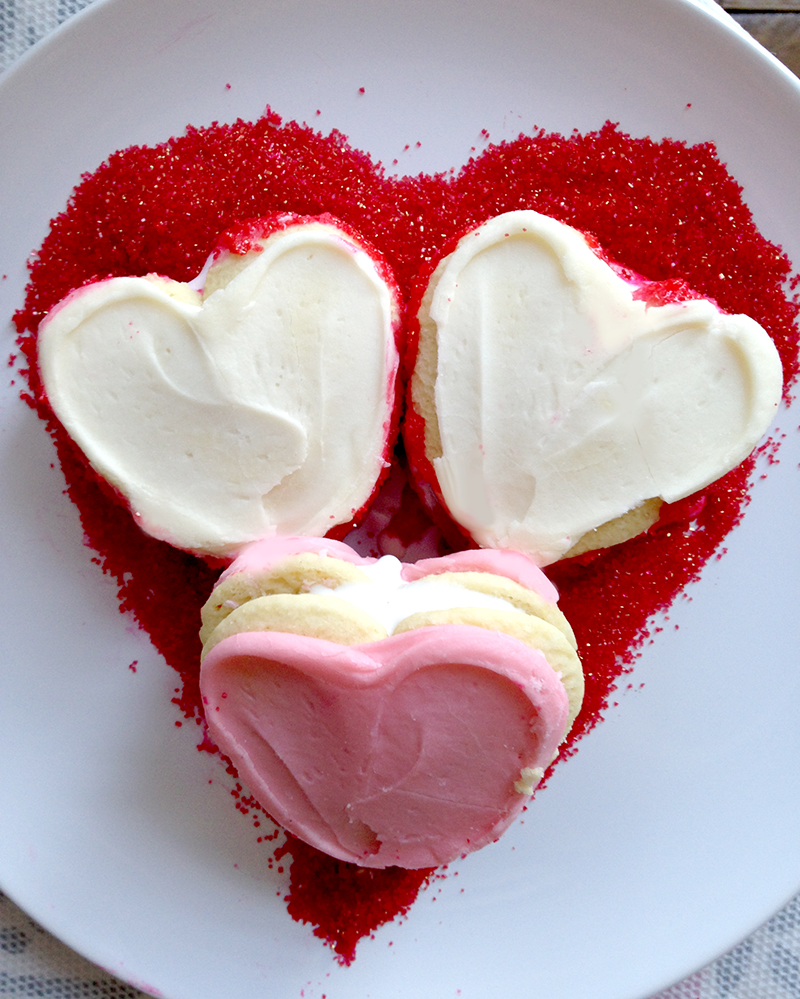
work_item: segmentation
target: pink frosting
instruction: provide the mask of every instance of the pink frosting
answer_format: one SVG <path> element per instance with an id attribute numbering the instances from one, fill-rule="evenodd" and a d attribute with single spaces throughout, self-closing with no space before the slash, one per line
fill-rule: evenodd
<path id="1" fill-rule="evenodd" d="M 440 574 L 446 572 L 480 572 L 503 576 L 535 592 L 547 602 L 553 604 L 557 603 L 558 592 L 555 586 L 535 564 L 525 555 L 515 551 L 481 549 L 463 551 L 447 556 L 423 560 L 404 566 L 402 574 L 404 579 L 410 582 L 427 575 Z"/>
<path id="2" fill-rule="evenodd" d="M 244 547 L 233 562 L 221 575 L 220 581 L 240 572 L 253 573 L 266 570 L 272 566 L 293 555 L 307 553 L 324 554 L 358 566 L 376 563 L 375 558 L 361 556 L 343 542 L 324 538 L 299 536 L 269 538 L 252 543 Z"/>
<path id="3" fill-rule="evenodd" d="M 458 624 L 419 629 L 366 645 L 348 647 L 309 637 L 270 632 L 237 634 L 220 642 L 203 661 L 200 682 L 210 734 L 264 808 L 289 831 L 329 855 L 368 867 L 427 867 L 449 862 L 496 839 L 516 817 L 529 798 L 514 787 L 524 768 L 547 768 L 565 732 L 569 705 L 564 687 L 541 653 L 504 634 Z M 522 775 L 535 785 L 539 773 Z"/>

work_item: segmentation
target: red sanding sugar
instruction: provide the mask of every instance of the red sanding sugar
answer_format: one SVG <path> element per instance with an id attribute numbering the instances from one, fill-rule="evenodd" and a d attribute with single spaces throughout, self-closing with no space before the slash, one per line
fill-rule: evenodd
<path id="1" fill-rule="evenodd" d="M 406 870 L 401 868 L 369 869 L 333 859 L 292 836 L 288 836 L 285 845 L 276 852 L 277 859 L 288 853 L 291 857 L 291 889 L 285 899 L 289 914 L 298 921 L 311 923 L 314 933 L 332 947 L 341 963 L 348 964 L 354 960 L 357 942 L 391 919 L 405 914 L 414 902 L 421 888 L 433 876 L 435 869 Z"/>
<path id="2" fill-rule="evenodd" d="M 180 679 L 175 698 L 185 718 L 203 722 L 198 690 L 199 612 L 219 569 L 143 535 L 113 493 L 87 467 L 43 401 L 36 366 L 36 331 L 42 316 L 72 289 L 101 277 L 156 272 L 181 281 L 195 277 L 222 231 L 274 212 L 334 215 L 363 235 L 393 266 L 406 302 L 416 281 L 458 234 L 500 212 L 531 207 L 586 231 L 620 264 L 654 281 L 669 281 L 658 293 L 681 297 L 688 287 L 715 299 L 725 311 L 748 313 L 768 330 L 780 351 L 788 388 L 797 377 L 797 302 L 789 295 L 790 265 L 783 252 L 759 235 L 738 185 L 718 159 L 712 145 L 630 138 L 611 123 L 591 134 L 560 135 L 540 132 L 488 148 L 460 170 L 441 175 L 394 178 L 335 132 L 326 136 L 269 112 L 256 122 L 193 128 L 163 144 L 118 151 L 79 184 L 34 259 L 25 302 L 16 319 L 30 392 L 27 398 L 46 421 L 96 562 L 118 583 L 120 610 L 135 617 Z M 564 756 L 597 721 L 622 673 L 629 671 L 655 611 L 666 609 L 716 551 L 744 511 L 752 460 L 696 496 L 667 508 L 655 529 L 619 547 L 551 567 L 549 573 L 561 591 L 561 605 L 576 630 L 586 675 L 586 699 Z M 287 907 L 293 918 L 309 923 L 345 963 L 352 960 L 358 940 L 408 908 L 432 872 L 368 871 L 337 862 L 290 838 L 282 852 L 292 856 Z M 467 544 L 456 535 L 438 535 L 424 509 L 407 488 L 400 456 L 385 489 L 403 498 L 374 537 L 373 553 L 414 551 L 418 538 L 432 538 L 437 554 Z"/>

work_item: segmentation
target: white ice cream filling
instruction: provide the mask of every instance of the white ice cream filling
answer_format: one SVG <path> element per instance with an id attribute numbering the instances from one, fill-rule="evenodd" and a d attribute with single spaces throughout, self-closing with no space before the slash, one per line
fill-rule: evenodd
<path id="1" fill-rule="evenodd" d="M 468 607 L 512 611 L 522 614 L 524 611 L 502 598 L 472 590 L 455 582 L 439 580 L 434 574 L 411 582 L 404 580 L 401 575 L 403 564 L 396 556 L 386 555 L 373 564 L 362 568 L 364 573 L 370 577 L 370 581 L 342 584 L 335 588 L 319 585 L 311 586 L 309 593 L 335 596 L 366 612 L 381 623 L 390 636 L 399 623 L 415 613 Z"/>

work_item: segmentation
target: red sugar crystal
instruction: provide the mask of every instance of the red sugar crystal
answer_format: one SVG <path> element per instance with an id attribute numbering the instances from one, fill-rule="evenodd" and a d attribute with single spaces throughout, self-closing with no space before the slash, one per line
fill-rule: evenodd
<path id="1" fill-rule="evenodd" d="M 687 286 L 716 300 L 724 311 L 748 313 L 768 330 L 782 355 L 787 393 L 798 373 L 797 301 L 786 294 L 792 280 L 787 257 L 758 233 L 738 185 L 718 159 L 712 145 L 630 138 L 610 123 L 593 133 L 564 136 L 541 131 L 487 148 L 459 170 L 440 175 L 393 178 L 336 132 L 326 136 L 269 112 L 256 122 L 193 128 L 161 145 L 121 150 L 81 181 L 33 261 L 25 303 L 15 317 L 30 394 L 24 396 L 48 423 L 67 482 L 98 564 L 118 582 L 120 611 L 132 614 L 182 680 L 174 698 L 185 718 L 203 718 L 198 691 L 199 613 L 219 569 L 142 534 L 118 499 L 87 467 L 43 401 L 36 363 L 36 329 L 43 316 L 72 289 L 102 277 L 156 272 L 181 281 L 197 275 L 221 231 L 274 212 L 334 215 L 362 234 L 393 266 L 406 302 L 418 277 L 458 234 L 501 212 L 530 207 L 587 231 L 616 262 L 685 296 Z M 745 508 L 751 460 L 696 496 L 673 506 L 652 531 L 622 546 L 554 566 L 548 571 L 561 590 L 561 606 L 576 630 L 586 675 L 586 699 L 566 752 L 595 724 L 622 674 L 630 670 L 654 612 L 665 609 L 717 551 Z M 311 923 L 345 963 L 352 960 L 358 940 L 409 908 L 431 871 L 366 871 L 329 859 L 290 837 L 280 853 L 292 856 L 288 910 L 295 919 Z M 407 492 L 405 503 L 383 535 L 407 547 L 432 527 L 421 505 Z M 467 542 L 449 536 L 438 543 L 440 552 Z"/>
<path id="2" fill-rule="evenodd" d="M 333 859 L 292 836 L 288 836 L 285 845 L 275 853 L 276 860 L 288 853 L 292 857 L 290 894 L 285 899 L 289 913 L 297 921 L 310 923 L 314 928 L 313 933 L 333 948 L 341 964 L 350 964 L 354 958 L 357 943 L 389 920 L 406 913 L 415 900 L 420 889 L 433 875 L 434 869 L 407 870 L 399 868 L 369 869 Z"/>

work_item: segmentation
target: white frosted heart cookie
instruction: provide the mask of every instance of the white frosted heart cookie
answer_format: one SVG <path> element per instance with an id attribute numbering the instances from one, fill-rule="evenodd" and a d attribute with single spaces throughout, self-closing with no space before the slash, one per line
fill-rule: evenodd
<path id="1" fill-rule="evenodd" d="M 204 609 L 204 645 L 200 684 L 209 736 L 233 764 L 261 805 L 289 831 L 334 857 L 369 867 L 427 867 L 447 862 L 495 840 L 517 816 L 555 756 L 581 705 L 583 677 L 571 629 L 556 607 L 556 590 L 531 561 L 514 552 L 466 552 L 405 566 L 392 556 L 362 559 L 343 544 L 309 537 L 262 541 L 246 548 L 221 578 Z"/>
<path id="2" fill-rule="evenodd" d="M 397 344 L 399 313 L 396 285 L 385 264 L 354 234 L 331 217 L 308 218 L 280 215 L 248 224 L 241 233 L 226 234 L 203 276 L 206 292 L 156 276 L 108 279 L 77 289 L 51 311 L 39 328 L 39 364 L 47 398 L 59 420 L 94 468 L 123 497 L 140 526 L 154 536 L 194 553 L 230 558 L 244 545 L 261 537 L 305 533 L 322 535 L 352 522 L 369 501 L 388 466 L 396 420 Z"/>
<path id="3" fill-rule="evenodd" d="M 409 396 L 406 442 L 421 495 L 436 494 L 454 521 L 482 547 L 518 549 L 543 566 L 567 555 L 628 539 L 656 522 L 661 501 L 675 502 L 708 485 L 745 459 L 772 422 L 781 397 L 782 375 L 778 354 L 766 331 L 748 317 L 723 314 L 711 301 L 698 298 L 658 305 L 649 301 L 643 286 L 610 265 L 579 231 L 530 210 L 498 216 L 464 236 L 438 265 L 426 287 L 418 314 L 419 338 Z"/>

